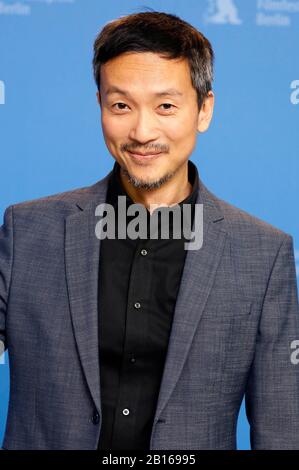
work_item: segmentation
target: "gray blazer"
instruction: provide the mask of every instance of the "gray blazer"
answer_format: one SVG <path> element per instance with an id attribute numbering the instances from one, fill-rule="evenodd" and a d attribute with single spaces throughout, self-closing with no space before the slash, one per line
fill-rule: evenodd
<path id="1" fill-rule="evenodd" d="M 175 309 L 169 344 L 151 436 L 150 449 L 163 450 L 235 449 L 237 417 L 245 393 L 247 414 L 251 429 L 251 445 L 253 449 L 299 449 L 299 368 L 291 360 L 291 342 L 299 338 L 299 313 L 292 236 L 216 197 L 201 182 L 197 202 L 203 205 L 203 247 L 198 250 L 188 250 Z M 107 183 L 111 172 L 91 186 L 9 206 L 5 212 L 3 225 L 0 230 L 0 338 L 8 349 L 10 368 L 10 398 L 3 449 L 96 449 L 101 429 L 101 409 L 98 331 L 98 266 L 101 242 L 95 235 L 95 207 L 106 200 Z"/>

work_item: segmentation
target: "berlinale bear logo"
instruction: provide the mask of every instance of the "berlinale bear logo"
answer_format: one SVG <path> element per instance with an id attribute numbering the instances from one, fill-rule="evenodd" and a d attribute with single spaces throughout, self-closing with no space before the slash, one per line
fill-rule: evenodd
<path id="1" fill-rule="evenodd" d="M 236 6 L 233 0 L 209 0 L 209 7 L 208 12 L 205 19 L 207 23 L 222 24 L 229 24 L 238 25 L 242 23 L 242 22 L 238 15 L 238 11 Z"/>

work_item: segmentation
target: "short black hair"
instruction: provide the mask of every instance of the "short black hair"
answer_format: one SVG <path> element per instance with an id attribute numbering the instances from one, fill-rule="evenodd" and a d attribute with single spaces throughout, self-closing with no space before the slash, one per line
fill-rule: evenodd
<path id="1" fill-rule="evenodd" d="M 100 66 L 110 60 L 126 52 L 154 52 L 167 59 L 186 58 L 189 62 L 192 84 L 197 93 L 199 110 L 201 107 L 204 99 L 212 88 L 213 75 L 214 53 L 209 40 L 199 31 L 194 27 L 174 14 L 155 11 L 148 11 L 126 15 L 111 21 L 106 24 L 97 36 L 94 43 L 93 72 L 98 91 L 100 91 Z"/>

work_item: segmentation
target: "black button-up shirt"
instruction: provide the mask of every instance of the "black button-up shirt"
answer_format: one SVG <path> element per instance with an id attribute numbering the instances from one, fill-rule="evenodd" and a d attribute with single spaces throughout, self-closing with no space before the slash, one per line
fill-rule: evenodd
<path id="1" fill-rule="evenodd" d="M 98 449 L 107 450 L 149 450 L 150 439 L 167 350 L 175 305 L 186 254 L 184 247 L 185 237 L 164 239 L 160 237 L 160 218 L 158 239 L 149 239 L 149 228 L 147 239 L 107 238 L 101 240 L 99 270 L 99 319 L 100 371 L 102 422 Z M 110 180 L 109 178 L 106 202 L 113 205 L 117 213 L 118 195 L 126 196 L 126 207 L 134 203 L 124 189 L 119 174 L 119 164 L 115 162 Z M 188 164 L 188 178 L 192 186 L 192 193 L 177 205 L 182 209 L 182 204 L 191 204 L 191 219 L 193 223 L 195 205 L 198 189 L 198 174 L 196 166 L 189 159 Z M 148 226 L 152 216 L 147 209 Z M 137 215 L 126 218 L 127 223 Z M 171 236 L 172 217 L 169 223 Z"/>

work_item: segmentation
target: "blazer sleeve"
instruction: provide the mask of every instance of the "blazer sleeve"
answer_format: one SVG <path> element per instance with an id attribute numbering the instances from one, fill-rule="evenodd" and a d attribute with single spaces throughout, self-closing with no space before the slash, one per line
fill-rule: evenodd
<path id="1" fill-rule="evenodd" d="M 250 440 L 252 449 L 299 449 L 299 365 L 295 365 L 291 359 L 292 352 L 291 345 L 294 340 L 299 340 L 299 318 L 298 297 L 293 242 L 293 237 L 287 233 L 280 246 L 273 265 L 265 293 L 257 337 L 255 353 L 248 380 L 245 395 L 246 412 L 250 427 Z"/>
<path id="2" fill-rule="evenodd" d="M 11 205 L 5 210 L 4 217 L 4 222 L 0 229 L 0 342 L 0 354 L 7 349 L 5 329 L 9 291 L 10 287 L 13 257 L 13 210 Z"/>

